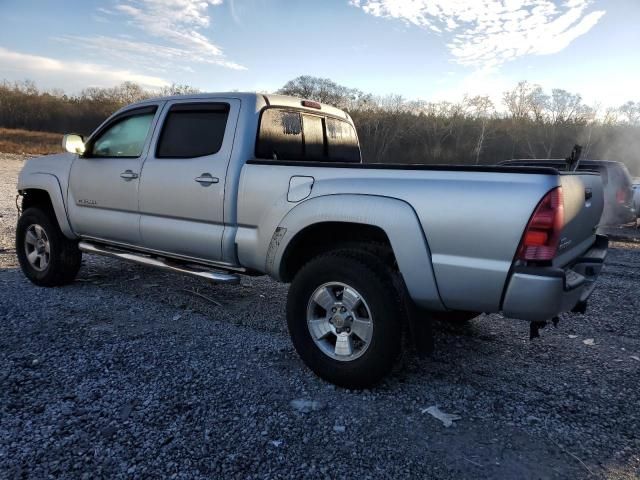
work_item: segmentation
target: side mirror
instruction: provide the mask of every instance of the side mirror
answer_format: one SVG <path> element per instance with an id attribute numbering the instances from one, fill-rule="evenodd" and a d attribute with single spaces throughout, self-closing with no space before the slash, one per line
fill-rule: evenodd
<path id="1" fill-rule="evenodd" d="M 65 151 L 76 154 L 83 154 L 85 151 L 85 147 L 83 138 L 79 135 L 75 134 L 64 134 L 62 141 L 62 146 Z"/>

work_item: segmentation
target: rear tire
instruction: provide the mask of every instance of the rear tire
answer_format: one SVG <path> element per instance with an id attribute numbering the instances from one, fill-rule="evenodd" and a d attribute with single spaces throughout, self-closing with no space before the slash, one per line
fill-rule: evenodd
<path id="1" fill-rule="evenodd" d="M 73 282 L 81 266 L 82 253 L 78 248 L 77 243 L 65 237 L 60 229 L 52 209 L 40 206 L 27 208 L 22 214 L 18 222 L 16 230 L 16 251 L 21 268 L 26 277 L 33 283 L 39 286 L 51 287 L 64 285 Z"/>
<path id="2" fill-rule="evenodd" d="M 345 249 L 323 254 L 309 261 L 296 275 L 289 290 L 287 306 L 287 323 L 294 346 L 305 364 L 320 377 L 339 386 L 354 389 L 367 388 L 377 383 L 390 372 L 399 355 L 405 317 L 398 289 L 394 283 L 393 272 L 374 255 L 363 250 Z"/>

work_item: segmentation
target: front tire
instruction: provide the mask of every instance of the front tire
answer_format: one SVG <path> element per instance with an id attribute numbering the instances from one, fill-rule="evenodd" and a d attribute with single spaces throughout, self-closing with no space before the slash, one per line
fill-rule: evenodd
<path id="1" fill-rule="evenodd" d="M 297 273 L 289 290 L 287 306 L 287 323 L 294 346 L 305 364 L 320 377 L 339 386 L 355 389 L 366 388 L 377 383 L 390 372 L 399 354 L 405 315 L 403 310 L 398 288 L 394 283 L 393 272 L 373 254 L 360 250 L 347 249 L 330 252 L 314 258 Z"/>
<path id="2" fill-rule="evenodd" d="M 31 207 L 23 212 L 18 222 L 16 232 L 16 251 L 22 271 L 30 281 L 39 286 L 51 287 L 64 285 L 73 282 L 81 265 L 82 254 L 78 248 L 77 243 L 64 236 L 59 227 L 53 211 L 49 208 Z"/>

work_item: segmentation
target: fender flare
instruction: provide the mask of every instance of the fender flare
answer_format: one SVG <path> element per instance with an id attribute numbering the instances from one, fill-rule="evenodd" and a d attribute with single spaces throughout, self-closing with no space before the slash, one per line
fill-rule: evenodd
<path id="1" fill-rule="evenodd" d="M 345 222 L 375 226 L 381 228 L 388 237 L 401 273 L 410 296 L 419 306 L 431 310 L 443 311 L 445 308 L 439 294 L 431 260 L 431 253 L 424 233 L 416 213 L 408 203 L 394 198 L 370 195 L 346 194 L 336 194 L 311 198 L 299 204 L 287 213 L 274 232 L 269 246 L 266 261 L 266 271 L 275 278 L 280 278 L 280 266 L 287 248 L 298 233 L 312 225 L 325 222 Z"/>
<path id="2" fill-rule="evenodd" d="M 77 236 L 72 229 L 68 218 L 61 186 L 59 180 L 55 175 L 47 173 L 37 172 L 35 173 L 29 173 L 25 176 L 20 178 L 19 191 L 33 189 L 46 191 L 49 196 L 59 226 L 63 234 L 70 239 L 75 239 Z"/>

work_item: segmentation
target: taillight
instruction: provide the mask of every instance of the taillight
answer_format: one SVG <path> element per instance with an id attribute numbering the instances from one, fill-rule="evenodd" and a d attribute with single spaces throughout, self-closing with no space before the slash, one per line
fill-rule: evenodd
<path id="1" fill-rule="evenodd" d="M 616 193 L 616 199 L 618 204 L 624 204 L 627 202 L 628 198 L 628 191 L 624 188 L 620 188 Z"/>
<path id="2" fill-rule="evenodd" d="M 531 261 L 549 261 L 553 259 L 557 253 L 561 232 L 564 225 L 564 217 L 563 196 L 561 187 L 557 187 L 546 194 L 535 210 L 525 230 L 516 258 L 520 260 Z"/>

